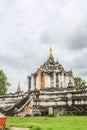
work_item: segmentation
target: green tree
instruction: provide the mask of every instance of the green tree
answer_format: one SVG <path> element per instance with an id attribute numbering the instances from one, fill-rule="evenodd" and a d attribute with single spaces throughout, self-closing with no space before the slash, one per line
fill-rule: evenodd
<path id="1" fill-rule="evenodd" d="M 80 77 L 75 77 L 74 80 L 75 87 L 82 88 L 86 86 L 86 81 L 81 79 Z"/>
<path id="2" fill-rule="evenodd" d="M 6 75 L 3 71 L 4 70 L 0 70 L 0 94 L 6 94 L 7 90 L 7 86 L 10 86 L 10 84 L 7 80 L 7 76 Z"/>

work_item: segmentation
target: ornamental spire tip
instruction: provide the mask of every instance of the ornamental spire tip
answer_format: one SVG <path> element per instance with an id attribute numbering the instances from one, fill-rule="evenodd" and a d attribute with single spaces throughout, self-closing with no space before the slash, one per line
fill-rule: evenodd
<path id="1" fill-rule="evenodd" d="M 49 59 L 53 59 L 52 48 L 51 46 L 50 49 Z"/>

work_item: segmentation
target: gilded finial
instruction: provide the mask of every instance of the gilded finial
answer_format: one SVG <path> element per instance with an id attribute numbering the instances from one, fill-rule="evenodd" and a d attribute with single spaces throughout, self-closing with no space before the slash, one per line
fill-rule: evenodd
<path id="1" fill-rule="evenodd" d="M 51 46 L 50 49 L 49 59 L 53 59 L 52 48 Z"/>

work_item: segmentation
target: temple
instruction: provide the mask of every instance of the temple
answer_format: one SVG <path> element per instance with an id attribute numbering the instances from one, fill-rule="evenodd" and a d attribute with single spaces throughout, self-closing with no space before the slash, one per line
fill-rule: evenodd
<path id="1" fill-rule="evenodd" d="M 52 48 L 50 48 L 50 51 L 49 56 L 46 62 L 34 73 L 29 76 L 28 77 L 28 91 L 25 93 L 22 92 L 20 88 L 20 84 L 18 84 L 17 92 L 15 94 L 1 95 L 0 96 L 0 112 L 1 112 L 8 116 L 43 116 L 50 115 L 48 116 L 69 114 L 72 115 L 87 115 L 87 86 L 84 86 L 83 88 L 75 86 L 74 83 L 74 79 L 72 71 L 65 71 L 61 64 L 59 64 L 59 62 L 54 60 L 54 57 L 52 52 Z M 17 111 L 15 114 L 15 110 L 17 107 Z"/>
<path id="2" fill-rule="evenodd" d="M 73 76 L 72 71 L 65 71 L 61 64 L 59 64 L 59 62 L 54 60 L 53 54 L 52 52 L 52 48 L 50 48 L 50 51 L 49 56 L 46 62 L 44 62 L 44 64 L 34 73 L 27 77 L 29 77 L 29 91 L 36 89 L 38 90 L 43 89 L 41 90 L 48 88 L 66 88 L 72 86 L 70 87 L 74 86 L 74 80 Z"/>

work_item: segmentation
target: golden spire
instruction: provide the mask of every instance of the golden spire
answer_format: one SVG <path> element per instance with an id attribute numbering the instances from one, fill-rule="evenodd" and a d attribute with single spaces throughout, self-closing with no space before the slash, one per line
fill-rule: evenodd
<path id="1" fill-rule="evenodd" d="M 49 59 L 53 59 L 52 48 L 50 46 L 50 50 Z"/>

